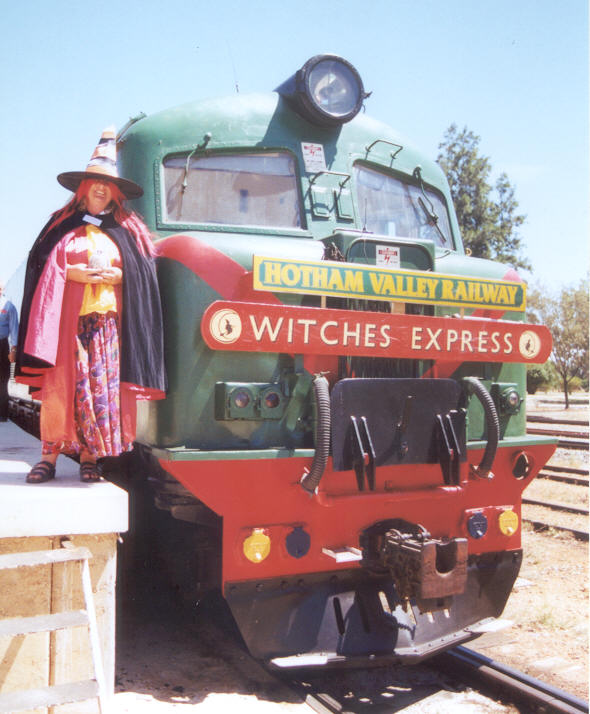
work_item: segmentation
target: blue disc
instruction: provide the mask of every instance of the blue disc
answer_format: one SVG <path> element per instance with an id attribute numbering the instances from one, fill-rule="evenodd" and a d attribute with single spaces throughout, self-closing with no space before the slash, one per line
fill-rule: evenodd
<path id="1" fill-rule="evenodd" d="M 488 527 L 488 521 L 486 516 L 482 513 L 476 513 L 468 519 L 467 526 L 469 533 L 473 538 L 478 539 L 482 537 L 486 534 Z"/>
<path id="2" fill-rule="evenodd" d="M 296 527 L 286 536 L 286 545 L 287 551 L 292 557 L 299 558 L 304 556 L 308 553 L 310 546 L 310 535 L 300 527 Z"/>

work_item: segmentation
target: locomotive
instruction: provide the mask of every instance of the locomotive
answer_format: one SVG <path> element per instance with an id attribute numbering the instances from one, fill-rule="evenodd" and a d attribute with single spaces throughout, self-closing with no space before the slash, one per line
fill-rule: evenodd
<path id="1" fill-rule="evenodd" d="M 139 405 L 137 438 L 161 514 L 178 526 L 176 571 L 186 588 L 197 594 L 216 588 L 222 592 L 251 654 L 278 667 L 374 662 L 413 663 L 486 632 L 502 612 L 521 565 L 521 494 L 556 448 L 553 440 L 525 434 L 526 364 L 545 362 L 552 347 L 546 327 L 525 323 L 526 285 L 512 268 L 471 256 L 463 247 L 447 181 L 441 169 L 395 131 L 361 111 L 368 97 L 357 69 L 338 55 L 317 55 L 273 92 L 204 100 L 130 120 L 117 137 L 120 173 L 143 186 L 145 195 L 133 203 L 157 238 L 169 389 L 165 401 Z"/>

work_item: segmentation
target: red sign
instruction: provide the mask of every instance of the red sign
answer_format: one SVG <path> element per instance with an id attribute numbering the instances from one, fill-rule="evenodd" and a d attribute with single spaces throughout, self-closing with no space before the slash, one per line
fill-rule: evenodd
<path id="1" fill-rule="evenodd" d="M 459 358 L 468 361 L 545 363 L 552 349 L 551 335 L 546 327 L 510 321 L 475 318 L 433 317 L 375 312 L 362 312 L 268 304 L 218 301 L 210 305 L 203 315 L 200 332 L 210 349 L 221 350 L 385 357 L 394 358 L 430 359 L 445 361 Z"/>

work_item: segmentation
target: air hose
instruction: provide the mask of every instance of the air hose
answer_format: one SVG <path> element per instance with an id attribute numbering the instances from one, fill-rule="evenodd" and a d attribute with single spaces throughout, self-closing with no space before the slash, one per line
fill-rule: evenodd
<path id="1" fill-rule="evenodd" d="M 485 416 L 487 441 L 483 457 L 479 466 L 471 466 L 472 470 L 475 475 L 481 478 L 493 478 L 491 471 L 491 467 L 493 463 L 498 446 L 500 430 L 498 414 L 493 400 L 489 392 L 480 381 L 475 377 L 464 377 L 463 381 L 467 386 L 467 390 L 468 394 L 475 394 L 483 406 Z"/>
<path id="2" fill-rule="evenodd" d="M 329 454 L 330 442 L 331 413 L 329 387 L 327 379 L 321 375 L 316 375 L 313 382 L 313 387 L 316 409 L 315 448 L 315 452 L 310 470 L 303 475 L 300 482 L 303 488 L 310 493 L 314 493 L 319 484 L 325 470 Z"/>

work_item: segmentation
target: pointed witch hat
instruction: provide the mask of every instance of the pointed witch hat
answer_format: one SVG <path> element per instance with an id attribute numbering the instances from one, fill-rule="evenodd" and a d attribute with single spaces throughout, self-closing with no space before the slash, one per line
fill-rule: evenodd
<path id="1" fill-rule="evenodd" d="M 99 142 L 87 166 L 85 171 L 77 171 L 61 173 L 57 177 L 58 182 L 68 190 L 75 192 L 82 180 L 89 178 L 94 179 L 101 179 L 111 181 L 119 187 L 127 199 L 137 198 L 143 195 L 143 189 L 136 183 L 118 176 L 116 160 L 116 132 L 115 127 L 108 127 L 103 131 Z"/>

